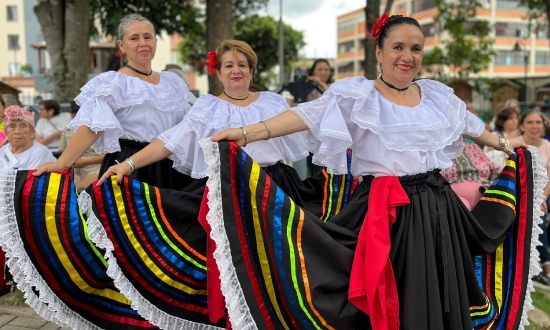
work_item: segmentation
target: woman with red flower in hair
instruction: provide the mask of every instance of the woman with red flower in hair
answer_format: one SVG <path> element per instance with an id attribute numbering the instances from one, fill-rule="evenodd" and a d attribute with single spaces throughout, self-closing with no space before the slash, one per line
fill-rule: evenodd
<path id="1" fill-rule="evenodd" d="M 222 94 L 216 96 L 209 94 L 199 98 L 181 123 L 163 133 L 147 147 L 129 158 L 133 166 L 126 162 L 110 167 L 100 179 L 99 184 L 111 175 L 116 175 L 120 182 L 124 176 L 130 175 L 134 170 L 168 157 L 174 161 L 174 168 L 197 179 L 204 178 L 207 167 L 202 151 L 198 145 L 199 140 L 214 135 L 224 128 L 241 127 L 264 120 L 280 113 L 289 107 L 286 99 L 280 95 L 272 92 L 250 92 L 249 89 L 258 60 L 256 54 L 246 42 L 235 40 L 224 40 L 215 51 L 207 53 L 207 73 L 216 74 L 224 89 Z M 303 185 L 294 169 L 284 163 L 305 158 L 308 154 L 305 146 L 303 132 L 263 142 L 255 145 L 244 146 L 245 151 L 272 175 L 285 192 L 296 192 L 292 195 L 301 206 L 306 206 L 306 200 L 315 194 L 313 187 Z"/>
<path id="2" fill-rule="evenodd" d="M 217 162 L 213 162 L 210 183 L 220 183 L 216 193 L 210 195 L 209 204 L 223 210 L 223 217 L 207 216 L 221 247 L 218 264 L 223 266 L 222 278 L 239 282 L 239 287 L 230 291 L 237 303 L 228 303 L 230 320 L 252 320 L 278 327 L 293 318 L 313 328 L 358 329 L 358 324 L 344 323 L 346 313 L 355 308 L 369 315 L 373 330 L 463 330 L 504 328 L 517 329 L 525 325 L 526 312 L 531 306 L 526 294 L 529 283 L 529 266 L 536 265 L 535 240 L 531 239 L 540 209 L 544 176 L 536 155 L 523 149 L 513 150 L 525 144 L 496 136 L 485 130 L 485 126 L 447 86 L 437 81 L 416 78 L 421 69 L 425 39 L 420 25 L 414 18 L 384 14 L 372 29 L 380 75 L 374 81 L 358 76 L 337 81 L 318 99 L 300 105 L 272 118 L 242 128 L 224 130 L 212 139 L 215 143 L 226 139 L 247 147 L 258 141 L 306 131 L 308 150 L 314 154 L 313 162 L 326 167 L 334 173 L 347 173 L 347 148 L 353 151 L 351 175 L 364 178 L 346 207 L 328 222 L 357 234 L 356 245 L 346 245 L 334 236 L 327 239 L 327 228 L 323 228 L 313 219 L 288 217 L 288 223 L 268 214 L 254 230 L 236 230 L 247 217 L 239 213 L 256 205 L 228 194 L 232 188 L 230 183 L 252 180 L 239 152 L 235 156 L 224 150 Z M 507 166 L 471 213 L 439 172 L 448 167 L 464 148 L 463 136 L 511 155 Z M 267 242 L 272 242 L 278 227 L 289 228 L 295 223 L 300 225 L 294 236 L 288 228 L 280 252 L 301 247 L 303 263 L 293 263 L 298 254 L 290 253 L 291 258 L 278 257 L 292 265 L 276 280 L 269 276 L 261 276 L 270 269 L 263 258 L 248 257 L 257 250 L 270 251 Z M 276 298 L 291 305 L 293 300 L 311 295 L 309 321 L 301 319 L 302 312 L 267 298 L 274 290 Z M 293 289 L 285 291 L 285 276 L 289 273 L 299 279 Z M 233 188 L 243 196 L 254 196 L 254 187 L 239 187 Z M 517 180 L 521 178 L 535 180 L 535 186 Z M 227 157 L 238 166 L 227 169 Z M 237 212 L 229 212 L 227 204 L 235 206 Z M 266 205 L 280 205 L 268 198 Z M 226 267 L 222 260 L 229 260 L 232 267 Z M 239 243 L 246 246 L 234 253 Z M 240 241 L 239 236 L 246 235 L 247 242 Z M 241 205 L 231 203 L 238 199 Z"/>

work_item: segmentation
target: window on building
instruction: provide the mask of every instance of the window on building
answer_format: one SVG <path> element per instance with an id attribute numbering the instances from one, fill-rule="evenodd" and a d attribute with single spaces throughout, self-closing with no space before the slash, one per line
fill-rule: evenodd
<path id="1" fill-rule="evenodd" d="M 544 29 L 539 29 L 536 33 L 536 38 L 539 39 L 548 39 L 548 30 Z"/>
<path id="2" fill-rule="evenodd" d="M 497 22 L 495 25 L 495 32 L 496 36 L 503 37 L 518 37 L 516 38 L 526 37 L 528 33 L 528 25 L 524 23 L 509 23 Z"/>
<path id="3" fill-rule="evenodd" d="M 352 20 L 345 20 L 347 21 L 339 22 L 337 28 L 338 29 L 337 32 L 339 34 L 343 34 L 347 33 L 354 32 L 354 26 L 355 28 L 354 21 Z"/>
<path id="4" fill-rule="evenodd" d="M 427 10 L 435 7 L 433 0 L 413 0 L 412 3 L 412 13 L 415 13 Z"/>
<path id="5" fill-rule="evenodd" d="M 338 54 L 347 53 L 354 49 L 355 45 L 353 40 L 348 41 L 344 42 L 338 44 Z"/>
<path id="6" fill-rule="evenodd" d="M 8 35 L 8 50 L 19 50 L 19 36 L 17 35 Z"/>
<path id="7" fill-rule="evenodd" d="M 338 72 L 341 73 L 347 73 L 354 72 L 354 63 L 352 62 L 350 62 L 344 65 L 339 65 L 338 68 Z"/>
<path id="8" fill-rule="evenodd" d="M 497 9 L 510 10 L 526 11 L 526 6 L 520 6 L 519 0 L 497 0 L 496 3 Z"/>
<path id="9" fill-rule="evenodd" d="M 548 51 L 537 51 L 535 57 L 535 63 L 536 65 L 545 66 L 550 66 L 550 52 Z"/>
<path id="10" fill-rule="evenodd" d="M 14 22 L 18 21 L 18 17 L 17 6 L 13 5 L 9 5 L 6 7 L 7 17 L 7 21 L 10 22 Z"/>
<path id="11" fill-rule="evenodd" d="M 497 51 L 497 53 L 495 59 L 495 65 L 524 65 L 524 56 L 524 52 L 510 51 Z"/>
<path id="12" fill-rule="evenodd" d="M 433 23 L 427 23 L 429 24 L 425 24 L 421 25 L 421 29 L 425 37 L 431 37 L 435 35 L 435 24 Z"/>

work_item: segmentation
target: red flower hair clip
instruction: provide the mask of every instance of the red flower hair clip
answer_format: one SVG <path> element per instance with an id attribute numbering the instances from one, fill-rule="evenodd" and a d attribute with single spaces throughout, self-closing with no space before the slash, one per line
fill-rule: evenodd
<path id="1" fill-rule="evenodd" d="M 372 27 L 371 31 L 373 32 L 371 34 L 373 38 L 377 38 L 379 35 L 383 27 L 387 22 L 389 17 L 385 12 Z"/>
<path id="2" fill-rule="evenodd" d="M 209 51 L 207 55 L 207 71 L 210 76 L 216 72 L 217 60 L 217 53 L 214 51 Z"/>

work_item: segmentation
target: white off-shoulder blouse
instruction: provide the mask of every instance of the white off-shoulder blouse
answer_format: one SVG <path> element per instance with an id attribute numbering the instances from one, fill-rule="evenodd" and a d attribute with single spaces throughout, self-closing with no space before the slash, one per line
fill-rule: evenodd
<path id="1" fill-rule="evenodd" d="M 74 119 L 69 123 L 68 127 L 75 131 L 82 125 L 88 126 L 94 132 L 104 132 L 92 146 L 97 153 L 109 153 L 120 151 L 119 139 L 126 139 L 144 142 L 151 142 L 161 133 L 179 123 L 191 106 L 189 102 L 190 95 L 185 81 L 172 72 L 165 71 L 159 72 L 160 80 L 157 85 L 151 84 L 137 78 L 113 71 L 109 71 L 95 77 L 82 87 L 81 92 L 75 100 L 81 107 Z"/>
<path id="2" fill-rule="evenodd" d="M 321 98 L 300 105 L 292 109 L 309 127 L 306 144 L 309 151 L 314 152 L 313 163 L 326 167 L 334 173 L 339 174 L 347 173 L 346 149 L 351 148 L 353 152 L 351 171 L 354 176 L 372 175 L 377 176 L 397 176 L 417 174 L 438 168 L 443 169 L 452 167 L 452 159 L 458 156 L 463 150 L 462 134 L 466 134 L 474 137 L 481 136 L 485 125 L 475 116 L 466 110 L 465 105 L 453 92 L 451 88 L 439 82 L 425 79 L 416 81 L 421 91 L 421 99 L 418 106 L 408 107 L 394 104 L 383 97 L 374 87 L 374 81 L 370 81 L 363 77 L 355 77 L 341 80 L 331 85 Z"/>
<path id="3" fill-rule="evenodd" d="M 207 167 L 202 150 L 199 146 L 199 140 L 209 137 L 226 128 L 236 128 L 253 124 L 272 117 L 290 108 L 285 98 L 272 92 L 260 92 L 258 99 L 246 107 L 240 107 L 212 95 L 206 95 L 198 98 L 194 105 L 185 117 L 181 123 L 161 134 L 158 138 L 164 142 L 169 150 L 174 153 L 170 157 L 174 162 L 174 168 L 183 173 L 190 175 L 194 178 L 204 178 Z M 306 157 L 308 153 L 305 147 L 305 132 L 298 132 L 290 135 L 252 143 L 243 148 L 262 167 L 272 165 L 280 161 L 295 161 Z"/>

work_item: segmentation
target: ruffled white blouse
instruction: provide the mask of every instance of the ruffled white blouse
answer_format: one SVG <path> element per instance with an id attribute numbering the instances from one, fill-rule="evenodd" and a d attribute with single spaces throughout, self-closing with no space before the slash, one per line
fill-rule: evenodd
<path id="1" fill-rule="evenodd" d="M 183 79 L 171 72 L 165 71 L 159 72 L 160 80 L 157 85 L 151 84 L 137 78 L 113 71 L 109 71 L 96 76 L 85 85 L 75 100 L 81 107 L 74 119 L 67 126 L 75 132 L 81 125 L 85 125 L 95 132 L 104 132 L 92 146 L 97 153 L 109 153 L 120 151 L 119 139 L 126 139 L 144 142 L 151 142 L 161 133 L 179 123 L 190 108 L 188 87 Z"/>
<path id="2" fill-rule="evenodd" d="M 161 134 L 158 138 L 166 144 L 166 148 L 174 154 L 169 157 L 174 161 L 174 168 L 182 173 L 190 175 L 194 178 L 204 178 L 207 167 L 202 150 L 199 146 L 199 140 L 209 137 L 226 128 L 236 128 L 253 124 L 272 117 L 290 108 L 285 98 L 272 92 L 260 92 L 258 99 L 246 107 L 240 107 L 212 95 L 206 95 L 199 98 L 180 124 Z M 272 165 L 280 161 L 295 161 L 306 157 L 308 153 L 305 147 L 305 132 L 298 132 L 290 135 L 252 143 L 243 148 L 262 167 Z"/>
<path id="3" fill-rule="evenodd" d="M 350 147 L 353 151 L 351 171 L 354 176 L 372 175 L 377 176 L 397 176 L 417 174 L 438 168 L 443 169 L 452 167 L 452 160 L 462 152 L 464 146 L 462 138 L 463 133 L 475 137 L 482 135 L 484 124 L 477 117 L 466 110 L 465 105 L 453 92 L 451 88 L 439 82 L 425 79 L 416 81 L 421 91 L 421 99 L 419 105 L 412 107 L 397 105 L 384 98 L 374 87 L 374 82 L 361 77 L 343 79 L 331 85 L 321 98 L 300 105 L 292 109 L 308 126 L 307 137 L 307 149 L 314 153 L 313 162 L 326 167 L 338 175 L 347 173 L 346 149 Z"/>

